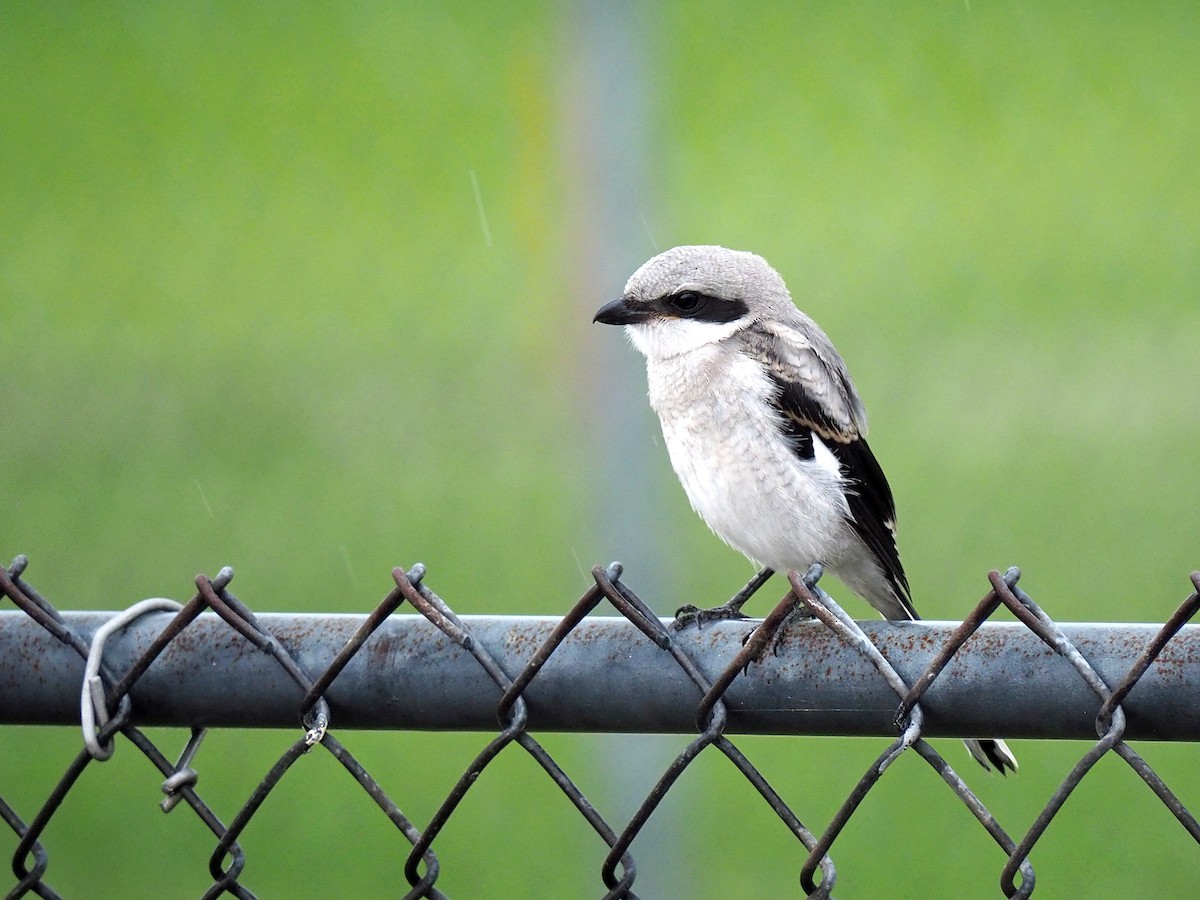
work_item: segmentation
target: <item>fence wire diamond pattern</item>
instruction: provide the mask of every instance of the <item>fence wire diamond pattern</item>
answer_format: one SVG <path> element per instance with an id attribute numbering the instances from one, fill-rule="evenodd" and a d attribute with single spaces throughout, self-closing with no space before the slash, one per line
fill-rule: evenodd
<path id="1" fill-rule="evenodd" d="M 224 568 L 213 578 L 197 576 L 195 595 L 185 604 L 157 600 L 138 603 L 86 639 L 24 577 L 28 560 L 19 556 L 8 569 L 0 569 L 0 593 L 83 661 L 80 713 L 85 742 L 41 807 L 26 820 L 0 796 L 0 815 L 20 840 L 11 862 L 16 881 L 6 897 L 59 897 L 48 881 L 49 853 L 41 841 L 52 818 L 88 766 L 108 759 L 119 735 L 138 748 L 163 776 L 163 812 L 186 804 L 216 838 L 208 868 L 213 881 L 203 897 L 255 897 L 241 879 L 246 857 L 237 839 L 298 758 L 319 747 L 333 756 L 402 835 L 410 848 L 404 868 L 411 898 L 443 898 L 436 885 L 441 869 L 434 848 L 438 836 L 482 772 L 511 744 L 517 744 L 537 762 L 609 849 L 599 872 L 604 898 L 633 898 L 637 868 L 630 847 L 675 783 L 700 754 L 712 747 L 725 756 L 807 852 L 797 877 L 798 891 L 812 897 L 830 897 L 839 878 L 830 853 L 867 795 L 901 754 L 912 750 L 932 767 L 1003 851 L 999 886 L 1007 897 L 1030 897 L 1037 883 L 1029 857 L 1065 802 L 1100 758 L 1114 752 L 1130 766 L 1198 843 L 1200 825 L 1148 763 L 1123 740 L 1127 725 L 1122 703 L 1200 606 L 1200 573 L 1192 574 L 1193 592 L 1147 645 L 1115 688 L 1110 688 L 1061 628 L 1018 586 L 1019 570 L 989 573 L 990 590 L 911 685 L 905 681 L 872 640 L 819 585 L 821 568 L 789 573 L 790 592 L 750 634 L 731 662 L 714 678 L 708 678 L 677 637 L 623 581 L 620 563 L 592 569 L 594 582 L 518 671 L 508 672 L 449 605 L 427 586 L 424 566 L 393 570 L 395 587 L 369 615 L 324 671 L 310 674 L 244 603 L 229 591 L 233 570 Z M 1099 700 L 1095 743 L 1079 760 L 1023 835 L 1012 837 L 946 761 L 922 738 L 925 716 L 920 701 L 964 645 L 1001 606 L 1065 660 Z M 531 733 L 525 693 L 568 636 L 603 603 L 624 617 L 682 672 L 695 689 L 695 737 L 686 743 L 625 824 L 608 822 Z M 406 602 L 467 654 L 495 686 L 498 733 L 480 750 L 423 829 L 414 824 L 330 730 L 333 715 L 324 695 L 380 626 Z M 837 813 L 819 834 L 809 829 L 728 736 L 728 689 L 765 654 L 776 652 L 780 630 L 789 618 L 812 616 L 870 664 L 896 695 L 896 736 L 849 791 Z M 205 732 L 195 727 L 175 762 L 135 726 L 131 691 L 160 655 L 204 611 L 210 611 L 277 665 L 303 694 L 295 714 L 301 733 L 279 758 L 227 824 L 199 797 L 194 761 Z M 113 671 L 104 659 L 106 639 L 144 615 L 164 610 L 174 613 L 168 624 L 126 671 Z"/>

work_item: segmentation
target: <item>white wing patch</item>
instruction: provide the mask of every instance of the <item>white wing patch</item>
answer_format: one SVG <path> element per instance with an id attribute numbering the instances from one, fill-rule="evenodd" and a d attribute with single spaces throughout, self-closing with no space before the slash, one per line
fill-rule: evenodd
<path id="1" fill-rule="evenodd" d="M 840 462 L 826 443 L 819 435 L 813 432 L 812 437 L 814 455 L 813 462 L 832 476 L 836 483 L 844 482 L 844 475 Z M 851 511 L 844 492 L 838 494 L 846 517 L 851 517 Z"/>

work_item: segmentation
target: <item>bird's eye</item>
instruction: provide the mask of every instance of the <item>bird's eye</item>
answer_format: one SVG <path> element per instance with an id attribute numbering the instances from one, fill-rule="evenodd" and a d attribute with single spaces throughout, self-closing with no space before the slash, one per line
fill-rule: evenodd
<path id="1" fill-rule="evenodd" d="M 673 295 L 670 301 L 672 307 L 679 312 L 686 314 L 694 312 L 702 305 L 703 299 L 701 295 L 694 291 L 684 291 L 677 294 Z"/>

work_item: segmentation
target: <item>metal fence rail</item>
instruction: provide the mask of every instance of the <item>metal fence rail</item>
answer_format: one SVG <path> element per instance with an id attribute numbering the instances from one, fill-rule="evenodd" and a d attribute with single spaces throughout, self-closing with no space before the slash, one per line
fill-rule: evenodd
<path id="1" fill-rule="evenodd" d="M 622 582 L 620 565 L 593 569 L 594 583 L 564 618 L 460 617 L 424 584 L 424 567 L 393 571 L 396 587 L 369 616 L 255 615 L 228 591 L 232 570 L 196 579 L 197 593 L 185 604 L 150 599 L 121 613 L 60 613 L 23 578 L 28 561 L 21 557 L 0 571 L 0 590 L 18 609 L 0 612 L 0 723 L 83 725 L 84 746 L 41 808 L 24 818 L 0 797 L 0 815 L 20 839 L 12 864 L 17 881 L 7 896 L 58 897 L 46 879 L 50 857 L 40 840 L 61 803 L 88 765 L 109 757 L 118 733 L 140 749 L 165 777 L 163 809 L 188 804 L 217 839 L 208 867 L 214 882 L 204 896 L 254 897 L 240 879 L 245 860 L 237 838 L 296 759 L 318 746 L 333 754 L 412 846 L 405 868 L 410 897 L 440 897 L 434 841 L 482 771 L 512 742 L 529 752 L 610 849 L 600 871 L 605 898 L 633 898 L 636 869 L 629 847 L 683 771 L 710 745 L 731 761 L 809 853 L 797 876 L 808 896 L 830 897 L 838 877 L 829 852 L 865 797 L 899 755 L 911 749 L 928 762 L 1005 853 L 999 884 L 1006 897 L 1029 897 L 1036 883 L 1029 855 L 1073 790 L 1102 756 L 1114 752 L 1128 763 L 1198 843 L 1200 825 L 1125 738 L 1196 741 L 1200 736 L 1200 626 L 1185 625 L 1200 606 L 1200 573 L 1192 575 L 1194 590 L 1164 626 L 1054 623 L 1017 585 L 1019 571 L 989 574 L 991 589 L 963 623 L 856 623 L 817 585 L 821 569 L 789 574 L 791 590 L 765 620 L 671 630 Z M 1024 835 L 1011 837 L 924 737 L 990 735 L 1094 740 Z M 865 773 L 820 835 L 809 830 L 728 737 L 740 733 L 880 735 L 895 738 Z M 328 728 L 477 729 L 495 733 L 423 828 L 415 826 Z M 530 733 L 534 730 L 683 732 L 694 736 L 625 824 L 609 823 Z M 206 727 L 296 727 L 303 730 L 227 825 L 197 795 L 194 757 Z M 169 760 L 139 729 L 151 723 L 191 727 L 191 738 L 178 761 Z M 1012 611 L 1017 623 L 986 622 L 1002 605 Z M 392 615 L 407 602 L 420 615 Z M 620 617 L 589 615 L 600 606 Z"/>

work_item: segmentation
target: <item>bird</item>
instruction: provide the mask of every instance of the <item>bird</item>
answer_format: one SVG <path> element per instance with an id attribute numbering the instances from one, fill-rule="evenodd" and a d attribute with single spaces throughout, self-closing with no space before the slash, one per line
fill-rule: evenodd
<path id="1" fill-rule="evenodd" d="M 658 415 L 670 461 L 694 510 L 718 537 L 762 568 L 729 602 L 712 610 L 680 609 L 678 624 L 741 617 L 741 606 L 775 572 L 804 571 L 817 562 L 889 620 L 919 620 L 897 548 L 895 503 L 887 478 L 867 442 L 867 412 L 843 359 L 820 326 L 796 306 L 782 277 L 760 255 L 713 245 L 679 246 L 652 257 L 632 274 L 621 296 L 600 307 L 592 321 L 624 327 L 628 339 L 645 358 L 650 405 Z M 971 739 L 964 743 L 985 769 L 1017 771 L 1017 760 L 1000 739 Z"/>

